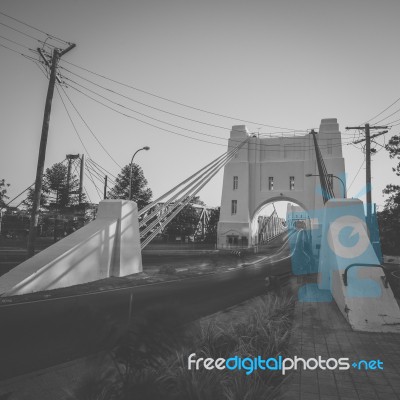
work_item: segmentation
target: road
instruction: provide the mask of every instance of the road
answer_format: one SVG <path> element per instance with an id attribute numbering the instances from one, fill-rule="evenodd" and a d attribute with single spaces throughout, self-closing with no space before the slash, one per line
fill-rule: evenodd
<path id="1" fill-rule="evenodd" d="M 0 371 L 0 380 L 57 364 L 113 347 L 126 329 L 128 322 L 129 303 L 132 294 L 132 323 L 144 324 L 151 329 L 152 324 L 163 322 L 169 326 L 182 326 L 186 323 L 234 305 L 266 291 L 264 281 L 265 276 L 279 274 L 291 271 L 287 237 L 283 242 L 283 247 L 272 257 L 267 254 L 274 247 L 274 243 L 263 248 L 261 253 L 249 263 L 241 267 L 188 279 L 107 291 L 103 292 L 24 303 L 0 306 L 0 352 L 1 356 Z M 275 251 L 280 246 L 275 243 Z"/>

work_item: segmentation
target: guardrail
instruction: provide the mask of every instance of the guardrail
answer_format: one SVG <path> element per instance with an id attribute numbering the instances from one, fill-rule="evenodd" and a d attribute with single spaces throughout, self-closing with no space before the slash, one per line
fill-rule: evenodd
<path id="1" fill-rule="evenodd" d="M 379 264 L 359 263 L 353 263 L 346 267 L 346 268 L 343 274 L 342 273 L 343 282 L 345 286 L 348 286 L 348 276 L 347 278 L 348 270 L 351 268 L 356 266 L 367 267 L 378 267 L 382 268 L 383 271 L 385 271 L 385 267 L 383 265 Z M 381 277 L 385 288 L 388 288 L 388 282 L 386 276 L 386 275 L 382 276 Z"/>

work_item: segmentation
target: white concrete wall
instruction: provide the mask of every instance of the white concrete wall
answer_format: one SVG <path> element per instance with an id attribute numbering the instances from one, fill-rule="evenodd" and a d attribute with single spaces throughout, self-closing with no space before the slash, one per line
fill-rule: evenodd
<path id="1" fill-rule="evenodd" d="M 353 263 L 366 264 L 380 264 L 378 259 L 369 240 L 365 219 L 363 203 L 357 199 L 336 199 L 327 201 L 323 219 L 322 244 L 319 265 L 319 289 L 330 290 L 340 310 L 351 326 L 355 330 L 374 332 L 395 332 L 400 333 L 400 309 L 390 287 L 386 288 L 383 283 L 384 272 L 380 267 L 356 266 L 349 269 L 347 287 L 344 283 L 342 275 L 346 267 Z M 349 227 L 353 229 L 349 236 L 349 243 L 343 243 L 339 238 L 344 229 Z"/>
<path id="2" fill-rule="evenodd" d="M 0 278 L 0 295 L 4 296 L 28 293 L 80 284 L 113 276 L 123 276 L 143 271 L 142 267 L 137 206 L 135 202 L 123 200 L 105 200 L 100 202 L 96 220 L 92 222 L 22 263 Z"/>

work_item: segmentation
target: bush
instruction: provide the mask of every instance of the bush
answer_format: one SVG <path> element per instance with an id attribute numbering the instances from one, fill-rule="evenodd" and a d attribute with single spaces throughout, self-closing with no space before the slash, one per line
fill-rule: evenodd
<path id="1" fill-rule="evenodd" d="M 288 347 L 291 325 L 291 318 L 294 302 L 288 295 L 278 296 L 272 293 L 249 301 L 227 313 L 220 313 L 210 320 L 202 321 L 191 329 L 197 331 L 189 338 L 182 334 L 182 327 L 177 329 L 179 339 L 172 333 L 170 323 L 166 328 L 164 323 L 150 324 L 154 329 L 141 329 L 141 335 L 135 334 L 127 337 L 127 342 L 116 350 L 116 367 L 119 373 L 111 388 L 109 381 L 104 383 L 104 388 L 91 384 L 99 397 L 87 395 L 83 400 L 102 399 L 103 393 L 111 393 L 110 399 L 123 400 L 127 399 L 144 400 L 246 400 L 275 399 L 283 378 L 280 371 L 256 371 L 247 376 L 244 371 L 193 369 L 189 370 L 187 364 L 188 356 L 192 353 L 196 353 L 197 357 L 228 358 L 234 356 L 253 358 L 259 356 L 275 357 L 288 355 Z"/>

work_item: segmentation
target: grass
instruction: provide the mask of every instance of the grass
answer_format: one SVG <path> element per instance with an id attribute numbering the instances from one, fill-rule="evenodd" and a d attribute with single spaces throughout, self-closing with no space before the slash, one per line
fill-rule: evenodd
<path id="1" fill-rule="evenodd" d="M 288 355 L 288 347 L 294 301 L 288 294 L 283 293 L 279 296 L 270 294 L 250 300 L 231 310 L 200 321 L 196 324 L 188 326 L 185 330 L 172 327 L 166 316 L 155 313 L 132 330 L 125 340 L 114 352 L 114 365 L 109 367 L 107 371 L 97 376 L 97 381 L 93 376 L 83 378 L 72 398 L 79 400 L 159 400 L 256 400 L 277 398 L 282 379 L 281 371 L 255 371 L 249 376 L 243 371 L 188 369 L 188 356 L 192 353 L 196 353 L 197 357 L 228 358 L 234 356 L 255 358 L 260 355 L 264 358 Z"/>

